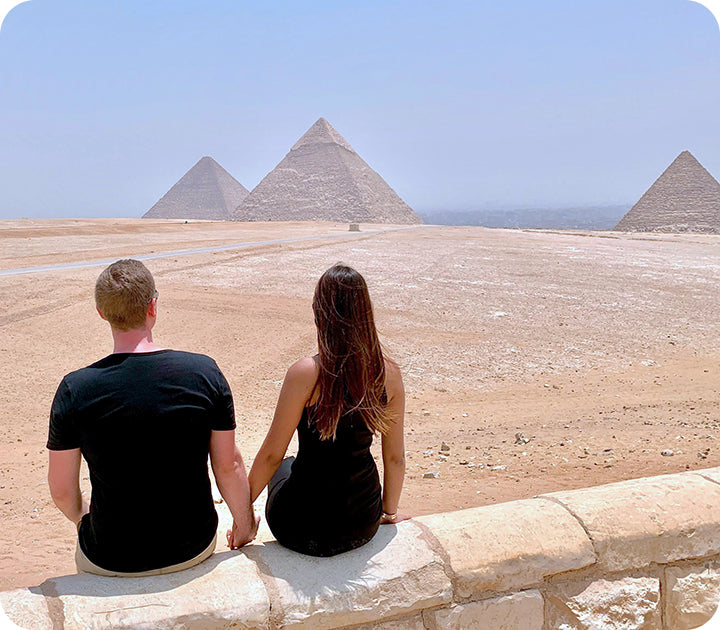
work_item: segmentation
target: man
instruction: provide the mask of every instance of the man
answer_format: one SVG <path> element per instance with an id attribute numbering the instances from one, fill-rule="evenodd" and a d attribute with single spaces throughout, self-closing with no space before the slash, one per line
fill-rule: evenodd
<path id="1" fill-rule="evenodd" d="M 188 568 L 209 557 L 215 549 L 217 522 L 206 462 L 209 454 L 217 485 L 233 516 L 233 529 L 227 533 L 229 545 L 234 549 L 254 539 L 258 523 L 253 514 L 245 468 L 234 440 L 234 403 L 227 382 L 214 361 L 207 356 L 159 348 L 152 340 L 152 330 L 156 320 L 158 295 L 152 275 L 140 261 L 122 259 L 103 270 L 95 285 L 95 301 L 99 315 L 110 324 L 114 344 L 113 353 L 88 367 L 68 374 L 61 382 L 52 404 L 49 433 L 49 483 L 52 499 L 65 516 L 78 526 L 77 570 L 104 575 L 129 576 L 161 574 Z M 79 485 L 81 456 L 88 462 L 92 492 L 89 510 L 82 498 Z"/>

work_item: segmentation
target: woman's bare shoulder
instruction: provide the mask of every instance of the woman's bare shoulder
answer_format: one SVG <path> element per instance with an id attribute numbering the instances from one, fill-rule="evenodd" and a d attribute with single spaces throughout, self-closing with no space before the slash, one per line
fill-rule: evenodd
<path id="1" fill-rule="evenodd" d="M 397 378 L 402 378 L 401 369 L 397 362 L 389 358 L 384 357 L 384 361 L 386 373 L 388 377 Z"/>
<path id="2" fill-rule="evenodd" d="M 287 371 L 286 379 L 291 380 L 299 384 L 305 384 L 309 382 L 310 386 L 314 385 L 318 375 L 318 367 L 314 357 L 305 357 L 295 362 Z"/>
<path id="3" fill-rule="evenodd" d="M 395 361 L 385 358 L 386 384 L 386 389 L 390 398 L 392 398 L 394 394 L 403 392 L 404 390 L 401 370 L 399 365 Z"/>

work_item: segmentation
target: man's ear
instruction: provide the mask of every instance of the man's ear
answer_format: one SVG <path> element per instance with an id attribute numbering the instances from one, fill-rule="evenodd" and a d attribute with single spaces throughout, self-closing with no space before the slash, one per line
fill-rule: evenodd
<path id="1" fill-rule="evenodd" d="M 148 304 L 147 315 L 151 317 L 156 317 L 157 315 L 157 299 L 153 298 Z"/>
<path id="2" fill-rule="evenodd" d="M 105 316 L 103 314 L 97 306 L 96 305 L 96 310 L 100 317 L 104 320 L 106 320 Z"/>

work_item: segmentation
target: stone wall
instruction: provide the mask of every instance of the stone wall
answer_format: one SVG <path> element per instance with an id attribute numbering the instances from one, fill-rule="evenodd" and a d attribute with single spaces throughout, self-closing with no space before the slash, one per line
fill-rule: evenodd
<path id="1" fill-rule="evenodd" d="M 316 629 L 341 628 L 388 630 L 486 629 L 497 630 L 613 629 L 676 630 L 699 627 L 713 615 L 720 599 L 720 467 L 701 471 L 647 478 L 449 513 L 419 517 L 393 526 L 383 526 L 373 541 L 358 550 L 332 558 L 314 558 L 292 553 L 267 538 L 240 551 L 218 550 L 211 559 L 187 571 L 158 577 L 129 579 L 74 575 L 48 580 L 36 587 L 0 593 L 0 605 L 13 622 L 31 630 L 147 629 L 302 628 Z"/>

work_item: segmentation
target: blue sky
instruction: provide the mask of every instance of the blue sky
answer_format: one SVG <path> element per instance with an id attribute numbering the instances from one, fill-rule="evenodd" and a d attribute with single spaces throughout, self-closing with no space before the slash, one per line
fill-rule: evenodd
<path id="1" fill-rule="evenodd" d="M 720 28 L 708 9 L 689 0 L 396 1 L 272 2 L 163 0 L 31 0 L 11 10 L 0 29 L 0 218 L 33 217 L 140 216 L 203 155 L 211 155 L 247 188 L 252 189 L 320 115 L 326 118 L 415 210 L 634 203 L 679 152 L 688 148 L 718 180 L 720 176 Z"/>

